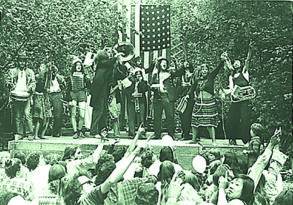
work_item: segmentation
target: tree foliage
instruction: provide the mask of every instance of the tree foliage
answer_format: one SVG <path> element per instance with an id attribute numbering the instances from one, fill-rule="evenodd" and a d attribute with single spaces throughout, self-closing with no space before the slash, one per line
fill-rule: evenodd
<path id="1" fill-rule="evenodd" d="M 219 60 L 220 54 L 224 51 L 228 51 L 231 59 L 240 59 L 243 63 L 246 56 L 249 42 L 253 40 L 255 47 L 250 72 L 252 84 L 257 92 L 257 97 L 250 103 L 253 110 L 252 121 L 258 121 L 265 125 L 269 130 L 281 124 L 285 129 L 285 140 L 292 140 L 292 100 L 290 96 L 292 89 L 292 20 L 293 7 L 291 2 L 269 1 L 249 1 L 227 0 L 223 1 L 211 0 L 143 0 L 142 4 L 171 4 L 171 17 L 172 45 L 176 46 L 185 40 L 187 47 L 187 58 L 196 66 L 206 62 L 211 68 L 215 66 Z M 29 66 L 34 69 L 44 62 L 52 61 L 65 72 L 69 62 L 68 57 L 71 54 L 79 55 L 89 49 L 96 50 L 105 44 L 114 45 L 117 40 L 117 29 L 123 18 L 117 11 L 117 1 L 113 0 L 19 0 L 0 0 L 0 9 L 1 13 L 0 24 L 0 78 L 3 78 L 3 73 L 15 64 L 18 50 L 26 50 L 30 58 Z M 221 87 L 227 86 L 227 74 L 220 76 L 217 84 Z M 183 52 L 175 57 L 183 59 Z M 180 48 L 172 50 L 173 54 Z"/>

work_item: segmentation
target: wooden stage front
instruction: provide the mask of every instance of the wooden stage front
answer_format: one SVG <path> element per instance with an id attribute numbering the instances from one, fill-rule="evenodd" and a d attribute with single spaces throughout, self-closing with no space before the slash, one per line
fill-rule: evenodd
<path id="1" fill-rule="evenodd" d="M 49 153 L 57 153 L 61 154 L 67 146 L 79 146 L 83 152 L 88 153 L 95 149 L 101 142 L 101 139 L 91 138 L 86 138 L 74 139 L 68 135 L 64 137 L 57 138 L 49 137 L 48 139 L 28 141 L 27 139 L 15 141 L 14 140 L 9 142 L 8 147 L 9 151 L 13 153 L 17 151 L 21 151 L 25 153 L 34 152 L 41 152 L 45 155 Z M 222 153 L 231 152 L 235 153 L 238 155 L 242 153 L 245 148 L 240 140 L 236 140 L 239 145 L 229 145 L 227 140 L 222 140 L 220 139 L 216 141 L 216 146 L 211 145 L 211 139 L 201 139 L 201 145 L 197 144 L 190 144 L 191 141 L 186 140 L 182 141 L 175 141 L 176 151 L 176 155 L 180 164 L 185 168 L 191 168 L 192 159 L 196 154 L 205 152 L 211 150 Z M 164 146 L 162 140 L 150 140 L 149 145 L 153 148 L 154 152 L 158 154 L 160 149 Z M 132 140 L 126 138 L 126 133 L 122 133 L 122 135 L 117 144 L 119 146 L 128 146 Z M 106 145 L 114 142 L 114 139 L 110 138 L 106 143 Z M 140 139 L 137 144 L 145 143 L 146 140 Z"/>

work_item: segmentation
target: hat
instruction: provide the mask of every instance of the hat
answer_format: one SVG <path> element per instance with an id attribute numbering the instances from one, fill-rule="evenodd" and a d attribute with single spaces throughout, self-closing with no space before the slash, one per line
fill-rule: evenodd
<path id="1" fill-rule="evenodd" d="M 205 158 L 200 155 L 197 155 L 193 158 L 192 165 L 195 171 L 202 174 L 206 169 L 207 164 Z"/>
<path id="2" fill-rule="evenodd" d="M 49 171 L 49 175 L 48 182 L 50 183 L 52 181 L 60 179 L 64 177 L 66 173 L 65 168 L 65 167 L 59 164 L 54 164 L 56 165 L 51 166 Z"/>
<path id="3" fill-rule="evenodd" d="M 282 166 L 284 165 L 288 157 L 288 156 L 276 149 L 274 149 L 273 152 L 272 156 L 272 160 L 279 162 Z"/>

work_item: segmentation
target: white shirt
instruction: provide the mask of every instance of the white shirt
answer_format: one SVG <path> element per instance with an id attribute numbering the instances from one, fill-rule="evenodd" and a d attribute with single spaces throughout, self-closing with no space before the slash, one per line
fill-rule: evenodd
<path id="1" fill-rule="evenodd" d="M 58 82 L 56 77 L 53 81 L 52 79 L 52 83 L 50 87 L 50 93 L 59 92 L 61 91 L 59 83 Z"/>
<path id="2" fill-rule="evenodd" d="M 18 74 L 18 78 L 16 83 L 15 90 L 17 92 L 28 92 L 28 88 L 26 84 L 26 81 L 27 79 L 25 70 L 21 71 L 19 71 Z"/>

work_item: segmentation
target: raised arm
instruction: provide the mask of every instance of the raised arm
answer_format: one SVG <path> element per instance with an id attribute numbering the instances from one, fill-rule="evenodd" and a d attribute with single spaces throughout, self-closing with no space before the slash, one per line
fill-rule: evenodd
<path id="1" fill-rule="evenodd" d="M 248 72 L 250 64 L 251 57 L 252 53 L 252 42 L 250 42 L 249 47 L 249 48 L 245 62 L 244 66 L 242 71 L 243 73 Z"/>
<path id="2" fill-rule="evenodd" d="M 226 52 L 221 55 L 221 60 L 217 67 L 210 73 L 210 77 L 213 78 L 215 78 L 219 72 L 220 70 L 220 69 L 224 67 L 224 63 L 227 58 L 226 55 L 227 55 Z"/>
<path id="3" fill-rule="evenodd" d="M 259 156 L 257 160 L 249 170 L 248 172 L 248 176 L 252 179 L 253 179 L 255 186 L 254 190 L 255 190 L 258 184 L 263 171 L 267 165 L 272 154 L 272 151 L 276 144 L 278 144 L 279 141 L 280 129 L 276 129 L 275 133 L 274 134 L 271 138 L 270 142 L 266 148 L 263 154 Z"/>

